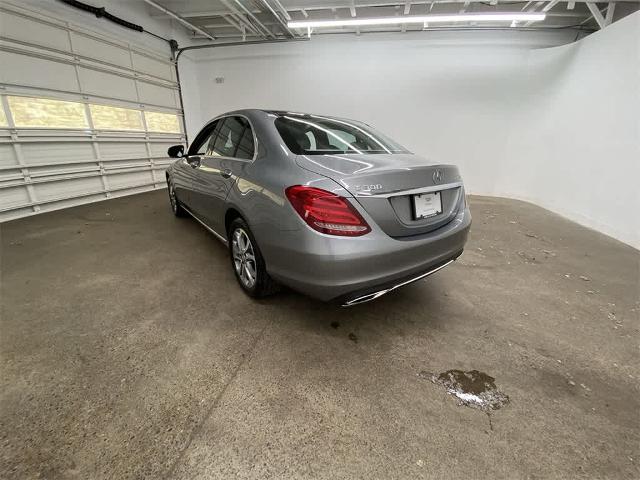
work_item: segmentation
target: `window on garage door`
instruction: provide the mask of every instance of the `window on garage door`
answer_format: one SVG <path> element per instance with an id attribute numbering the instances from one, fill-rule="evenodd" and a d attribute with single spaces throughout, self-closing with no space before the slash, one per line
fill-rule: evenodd
<path id="1" fill-rule="evenodd" d="M 6 116 L 1 104 L 0 105 L 0 126 L 8 126 L 8 124 Z"/>
<path id="2" fill-rule="evenodd" d="M 102 130 L 127 130 L 140 131 L 144 130 L 141 111 L 132 109 L 117 107 L 106 105 L 101 105 L 91 104 L 90 111 L 93 123 L 95 129 Z"/>
<path id="3" fill-rule="evenodd" d="M 7 97 L 14 123 L 16 127 L 34 128 L 60 128 L 83 129 L 88 128 L 88 122 L 86 117 L 84 104 L 80 103 L 42 98 L 38 98 L 14 96 Z"/>
<path id="4" fill-rule="evenodd" d="M 181 133 L 178 116 L 174 114 L 146 111 L 145 116 L 148 131 L 152 132 L 173 133 Z"/>

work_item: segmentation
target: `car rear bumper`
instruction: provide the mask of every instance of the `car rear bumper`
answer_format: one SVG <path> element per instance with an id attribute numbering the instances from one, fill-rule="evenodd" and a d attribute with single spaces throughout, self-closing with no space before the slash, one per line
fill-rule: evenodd
<path id="1" fill-rule="evenodd" d="M 437 263 L 428 267 L 426 271 L 416 274 L 415 273 L 406 277 L 387 282 L 382 284 L 366 288 L 360 291 L 350 293 L 334 300 L 337 303 L 344 307 L 348 307 L 374 300 L 396 289 L 420 280 L 425 278 L 437 272 L 455 261 L 463 252 L 462 249 L 450 258 Z"/>
<path id="2" fill-rule="evenodd" d="M 270 274 L 273 278 L 295 290 L 324 301 L 337 301 L 343 304 L 360 296 L 388 289 L 394 289 L 411 280 L 430 272 L 460 255 L 466 242 L 471 222 L 470 212 L 466 207 L 448 224 L 427 234 L 399 239 L 391 238 L 378 228 L 372 226 L 373 231 L 367 235 L 353 238 L 322 235 L 308 228 L 292 231 L 280 231 L 276 239 L 268 235 L 258 239 Z"/>

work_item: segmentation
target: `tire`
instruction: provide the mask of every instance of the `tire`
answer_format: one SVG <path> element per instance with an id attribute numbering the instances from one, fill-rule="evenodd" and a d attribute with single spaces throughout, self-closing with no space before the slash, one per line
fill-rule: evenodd
<path id="1" fill-rule="evenodd" d="M 180 203 L 175 192 L 173 184 L 171 180 L 167 179 L 169 199 L 170 199 L 170 204 L 173 214 L 177 217 L 187 217 L 188 215 Z"/>
<path id="2" fill-rule="evenodd" d="M 254 236 L 245 221 L 241 218 L 237 218 L 231 222 L 228 230 L 229 234 L 228 242 L 231 261 L 231 265 L 238 283 L 246 294 L 254 298 L 261 298 L 274 294 L 278 289 L 278 285 L 269 275 L 266 269 L 265 262 Z"/>

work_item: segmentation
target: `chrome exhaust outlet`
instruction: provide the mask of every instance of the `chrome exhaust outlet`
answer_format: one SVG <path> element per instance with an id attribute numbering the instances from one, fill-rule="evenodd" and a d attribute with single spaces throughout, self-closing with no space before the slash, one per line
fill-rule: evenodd
<path id="1" fill-rule="evenodd" d="M 341 305 L 343 307 L 348 307 L 368 302 L 376 299 L 398 288 L 420 280 L 435 273 L 445 267 L 454 262 L 456 258 L 454 258 L 425 273 L 405 281 L 384 289 L 357 297 L 346 302 Z"/>
<path id="2" fill-rule="evenodd" d="M 387 293 L 391 289 L 385 289 L 376 292 L 361 296 L 349 301 L 345 303 L 341 306 L 346 307 L 355 305 L 368 302 L 378 298 Z"/>

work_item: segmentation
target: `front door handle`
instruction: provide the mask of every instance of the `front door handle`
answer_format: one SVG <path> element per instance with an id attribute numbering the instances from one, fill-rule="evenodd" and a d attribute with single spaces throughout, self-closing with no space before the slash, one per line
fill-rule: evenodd
<path id="1" fill-rule="evenodd" d="M 232 175 L 232 171 L 229 169 L 222 169 L 220 172 L 221 176 L 224 178 L 230 178 Z"/>

